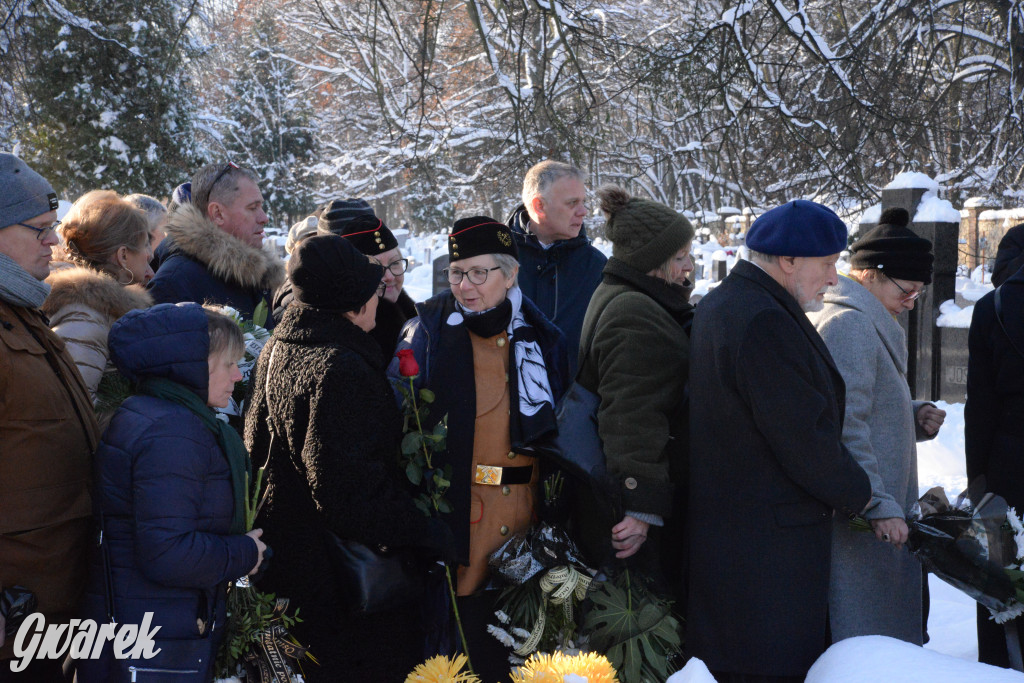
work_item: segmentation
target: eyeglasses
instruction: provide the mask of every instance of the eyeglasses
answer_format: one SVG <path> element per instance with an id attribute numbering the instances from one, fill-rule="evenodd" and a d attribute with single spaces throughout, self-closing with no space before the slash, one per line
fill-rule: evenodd
<path id="1" fill-rule="evenodd" d="M 384 267 L 395 276 L 399 276 L 405 273 L 408 269 L 409 259 L 399 259 Z"/>
<path id="2" fill-rule="evenodd" d="M 901 298 L 901 302 L 915 301 L 917 299 L 926 292 L 926 287 L 921 287 L 920 289 L 909 291 L 904 288 L 894 279 L 885 273 L 886 278 L 890 280 L 901 292 L 904 296 Z"/>
<path id="3" fill-rule="evenodd" d="M 210 185 L 211 190 L 226 174 L 233 169 L 235 170 L 239 170 L 239 166 L 229 160 L 223 170 L 221 170 Z"/>
<path id="4" fill-rule="evenodd" d="M 376 293 L 377 297 L 383 297 L 386 291 L 386 284 L 382 283 L 377 287 Z"/>
<path id="5" fill-rule="evenodd" d="M 29 229 L 36 232 L 36 238 L 38 241 L 42 241 L 53 235 L 56 230 L 61 224 L 61 220 L 57 220 L 49 226 L 42 228 L 37 227 L 20 222 L 16 222 L 15 224 Z"/>
<path id="6" fill-rule="evenodd" d="M 462 281 L 464 276 L 468 278 L 469 282 L 475 285 L 481 285 L 485 283 L 488 277 L 489 272 L 500 269 L 500 266 L 491 268 L 472 268 L 468 271 L 464 271 L 446 268 L 443 271 L 448 282 L 453 285 L 459 285 Z"/>

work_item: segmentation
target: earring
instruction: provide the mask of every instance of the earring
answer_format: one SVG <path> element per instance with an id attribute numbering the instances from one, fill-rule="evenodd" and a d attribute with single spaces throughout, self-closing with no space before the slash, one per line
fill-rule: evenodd
<path id="1" fill-rule="evenodd" d="M 121 269 L 129 274 L 130 278 L 128 282 L 121 282 L 121 277 L 120 272 L 117 279 L 118 284 L 123 286 L 127 286 L 133 284 L 135 280 L 134 272 L 129 268 L 123 265 L 118 264 Z"/>

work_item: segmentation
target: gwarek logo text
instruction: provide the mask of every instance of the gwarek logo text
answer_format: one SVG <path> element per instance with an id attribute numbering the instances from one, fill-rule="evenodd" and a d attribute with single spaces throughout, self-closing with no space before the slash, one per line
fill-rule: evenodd
<path id="1" fill-rule="evenodd" d="M 155 648 L 154 637 L 161 627 L 151 628 L 153 612 L 146 612 L 141 625 L 112 623 L 99 625 L 93 620 L 71 619 L 70 623 L 46 625 L 44 615 L 37 612 L 26 617 L 15 636 L 13 651 L 16 658 L 11 660 L 11 671 L 17 673 L 23 671 L 33 659 L 62 659 L 68 654 L 75 659 L 98 659 L 105 642 L 111 641 L 116 659 L 150 659 L 160 652 L 160 648 Z"/>

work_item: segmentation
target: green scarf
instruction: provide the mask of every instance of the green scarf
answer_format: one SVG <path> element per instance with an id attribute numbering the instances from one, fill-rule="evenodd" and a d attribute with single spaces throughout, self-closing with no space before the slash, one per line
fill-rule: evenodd
<path id="1" fill-rule="evenodd" d="M 251 478 L 251 459 L 241 439 L 235 430 L 226 423 L 216 418 L 214 412 L 192 391 L 180 384 L 166 378 L 148 377 L 141 380 L 136 393 L 152 396 L 183 406 L 200 418 L 204 425 L 214 434 L 221 449 L 229 462 L 234 500 L 234 510 L 230 533 L 235 534 L 247 533 L 245 506 L 248 495 L 247 483 Z"/>

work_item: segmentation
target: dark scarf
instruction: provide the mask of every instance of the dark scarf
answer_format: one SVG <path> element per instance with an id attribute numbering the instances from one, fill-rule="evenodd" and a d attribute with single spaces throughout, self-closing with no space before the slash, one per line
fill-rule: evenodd
<path id="1" fill-rule="evenodd" d="M 670 314 L 688 332 L 693 315 L 694 307 L 688 300 L 693 288 L 692 284 L 688 279 L 685 286 L 667 282 L 661 279 L 642 273 L 619 259 L 610 257 L 603 270 L 605 278 L 623 281 L 649 296 Z"/>
<path id="2" fill-rule="evenodd" d="M 500 304 L 484 312 L 477 313 L 460 308 L 463 312 L 467 329 L 478 336 L 485 338 L 493 337 L 507 329 L 512 317 L 512 305 L 507 297 Z"/>
<path id="3" fill-rule="evenodd" d="M 192 391 L 180 384 L 169 379 L 156 377 L 147 377 L 142 379 L 137 389 L 137 393 L 155 397 L 184 407 L 200 418 L 202 422 L 214 435 L 229 464 L 234 500 L 234 509 L 230 533 L 235 534 L 247 533 L 245 508 L 248 495 L 248 482 L 251 478 L 251 461 L 242 441 L 235 430 L 226 423 L 216 418 L 214 412 Z"/>

